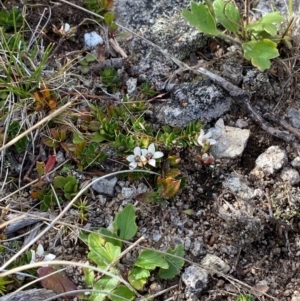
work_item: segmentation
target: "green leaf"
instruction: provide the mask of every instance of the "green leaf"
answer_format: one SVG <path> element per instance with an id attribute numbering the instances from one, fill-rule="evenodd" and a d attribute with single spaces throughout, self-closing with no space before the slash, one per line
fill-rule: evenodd
<path id="1" fill-rule="evenodd" d="M 129 271 L 128 276 L 128 280 L 133 287 L 138 290 L 142 290 L 144 286 L 147 282 L 147 280 L 150 276 L 150 274 L 149 270 L 137 267 L 134 267 Z"/>
<path id="2" fill-rule="evenodd" d="M 119 231 L 119 235 L 118 235 L 121 239 L 128 240 L 132 238 L 133 238 L 136 233 L 138 228 L 135 221 L 136 217 L 135 212 L 133 205 L 129 204 L 122 211 L 117 214 L 113 223 L 113 227 Z"/>
<path id="3" fill-rule="evenodd" d="M 99 267 L 104 268 L 105 268 L 111 263 L 119 256 L 121 252 L 121 248 L 110 243 L 105 243 L 104 247 L 103 244 L 103 237 L 97 234 L 91 233 L 89 236 L 88 242 L 89 248 L 91 252 L 87 256 L 96 263 Z"/>
<path id="4" fill-rule="evenodd" d="M 113 301 L 124 301 L 124 299 L 127 300 L 134 300 L 135 296 L 134 292 L 132 291 L 127 287 L 123 285 L 119 285 L 116 289 L 112 291 L 112 295 L 109 296 L 109 299 Z"/>
<path id="5" fill-rule="evenodd" d="M 276 43 L 273 42 L 267 39 L 262 39 L 264 40 L 256 41 L 252 41 L 241 44 L 244 51 L 244 56 L 247 60 L 251 60 L 252 65 L 256 66 L 260 71 L 263 71 L 269 68 L 271 64 L 270 59 L 275 58 L 279 56 Z"/>
<path id="6" fill-rule="evenodd" d="M 96 283 L 93 288 L 96 290 L 100 290 L 104 292 L 106 292 L 102 294 L 97 292 L 98 293 L 94 293 L 90 296 L 89 301 L 100 301 L 105 300 L 108 295 L 117 287 L 119 282 L 117 278 L 106 276 L 102 276 Z"/>
<path id="7" fill-rule="evenodd" d="M 65 177 L 61 176 L 56 176 L 54 179 L 53 183 L 54 187 L 55 188 L 59 188 L 63 190 L 65 185 L 66 185 L 67 181 L 67 179 Z"/>
<path id="8" fill-rule="evenodd" d="M 230 2 L 222 0 L 216 0 L 213 2 L 213 6 L 216 19 L 221 23 L 223 27 L 232 32 L 237 32 L 239 28 L 240 14 L 238 9 L 234 2 Z"/>
<path id="9" fill-rule="evenodd" d="M 182 259 L 171 256 L 165 255 L 165 259 L 168 263 L 169 267 L 166 269 L 162 269 L 162 267 L 159 271 L 159 276 L 163 279 L 170 279 L 174 278 L 177 274 L 179 274 L 181 268 L 184 264 L 184 260 Z M 178 256 L 183 258 L 184 254 L 184 249 L 183 245 L 178 245 L 174 250 L 170 249 L 169 248 L 166 253 Z"/>
<path id="10" fill-rule="evenodd" d="M 97 232 L 104 235 L 103 238 L 104 238 L 106 242 L 110 242 L 112 244 L 121 248 L 122 248 L 122 241 L 119 240 L 117 234 L 113 233 L 105 228 L 100 228 L 99 232 L 98 230 Z"/>
<path id="11" fill-rule="evenodd" d="M 273 12 L 268 14 L 258 21 L 253 24 L 250 24 L 245 27 L 246 31 L 252 30 L 253 31 L 257 32 L 264 31 L 266 32 L 272 36 L 276 36 L 277 34 L 277 29 L 276 24 L 278 24 L 285 20 L 284 19 L 279 12 Z"/>
<path id="12" fill-rule="evenodd" d="M 199 3 L 191 2 L 191 11 L 189 11 L 185 9 L 182 10 L 182 16 L 187 20 L 189 24 L 195 27 L 200 31 L 206 34 L 214 36 L 217 36 L 221 33 L 217 30 L 216 26 L 216 22 L 208 7 L 201 3 Z"/>
<path id="13" fill-rule="evenodd" d="M 90 287 L 91 286 L 93 285 L 94 279 L 95 278 L 94 271 L 90 269 L 86 268 L 84 270 L 84 281 L 86 285 Z"/>
<path id="14" fill-rule="evenodd" d="M 152 270 L 156 268 L 156 267 L 160 267 L 166 269 L 169 267 L 167 262 L 162 254 L 152 250 L 143 250 L 140 254 L 134 265 L 145 269 Z"/>

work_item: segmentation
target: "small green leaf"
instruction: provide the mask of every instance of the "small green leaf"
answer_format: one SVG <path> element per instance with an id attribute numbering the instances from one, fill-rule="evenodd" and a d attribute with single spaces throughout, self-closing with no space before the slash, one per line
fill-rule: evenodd
<path id="1" fill-rule="evenodd" d="M 133 287 L 138 290 L 142 290 L 144 286 L 147 282 L 147 280 L 150 276 L 150 274 L 149 270 L 137 267 L 133 267 L 133 269 L 129 271 L 128 276 L 128 280 Z"/>
<path id="2" fill-rule="evenodd" d="M 102 268 L 106 268 L 107 265 L 111 263 L 119 256 L 121 252 L 121 248 L 110 243 L 105 243 L 104 247 L 103 244 L 103 237 L 97 234 L 91 233 L 89 236 L 88 243 L 90 251 L 88 255 L 89 258 L 95 262 L 98 266 Z"/>
<path id="3" fill-rule="evenodd" d="M 76 144 L 80 143 L 85 141 L 83 136 L 82 134 L 78 132 L 74 132 L 73 135 L 73 143 Z"/>
<path id="4" fill-rule="evenodd" d="M 277 32 L 277 29 L 276 24 L 278 24 L 284 21 L 284 19 L 279 12 L 273 12 L 268 14 L 253 24 L 250 24 L 245 27 L 245 28 L 247 31 L 251 30 L 257 32 L 264 31 L 271 35 L 272 36 L 276 36 Z"/>
<path id="5" fill-rule="evenodd" d="M 220 32 L 217 30 L 216 26 L 216 22 L 210 11 L 208 7 L 201 3 L 199 3 L 191 2 L 191 11 L 189 11 L 185 9 L 182 10 L 182 16 L 187 20 L 189 24 L 195 27 L 200 31 L 206 34 L 214 36 L 218 36 Z"/>
<path id="6" fill-rule="evenodd" d="M 87 63 L 92 62 L 97 60 L 97 59 L 93 54 L 89 53 L 88 52 L 85 58 L 86 62 L 89 62 Z"/>
<path id="7" fill-rule="evenodd" d="M 270 60 L 279 56 L 276 43 L 273 42 L 267 39 L 262 39 L 264 40 L 256 41 L 252 41 L 241 44 L 244 51 L 244 56 L 247 60 L 251 60 L 252 65 L 256 66 L 260 71 L 263 71 L 269 68 L 271 64 Z"/>
<path id="8" fill-rule="evenodd" d="M 175 257 L 166 255 L 165 259 L 168 263 L 168 268 L 166 269 L 160 268 L 159 272 L 159 276 L 163 279 L 170 279 L 174 278 L 177 274 L 179 274 L 181 268 L 184 264 L 184 260 L 180 258 Z M 184 254 L 184 249 L 183 245 L 178 245 L 174 250 L 170 249 L 169 248 L 166 253 L 178 256 L 183 258 Z"/>
<path id="9" fill-rule="evenodd" d="M 230 2 L 222 0 L 216 0 L 213 2 L 213 6 L 216 19 L 221 23 L 223 27 L 232 32 L 237 32 L 239 28 L 240 14 L 238 9 L 234 2 Z"/>
<path id="10" fill-rule="evenodd" d="M 138 228 L 135 221 L 136 217 L 134 207 L 130 204 L 129 203 L 122 211 L 117 214 L 113 223 L 113 227 L 119 231 L 119 235 L 118 235 L 121 239 L 128 240 L 134 237 L 136 233 Z"/>
<path id="11" fill-rule="evenodd" d="M 169 267 L 167 262 L 162 254 L 152 250 L 143 250 L 140 254 L 134 265 L 142 268 L 152 270 L 156 268 L 156 267 L 160 267 L 164 269 L 166 269 Z"/>
<path id="12" fill-rule="evenodd" d="M 106 292 L 102 294 L 97 292 L 98 293 L 94 293 L 90 296 L 89 301 L 93 300 L 94 301 L 101 301 L 105 300 L 108 295 L 117 287 L 119 282 L 117 278 L 106 276 L 102 276 L 95 284 L 93 288 L 93 289 L 98 290 L 100 290 L 104 292 Z"/>
<path id="13" fill-rule="evenodd" d="M 134 300 L 135 296 L 134 292 L 132 291 L 127 287 L 123 285 L 119 285 L 116 289 L 112 291 L 112 295 L 109 296 L 109 299 L 113 301 L 124 301 L 124 299 L 127 300 Z"/>

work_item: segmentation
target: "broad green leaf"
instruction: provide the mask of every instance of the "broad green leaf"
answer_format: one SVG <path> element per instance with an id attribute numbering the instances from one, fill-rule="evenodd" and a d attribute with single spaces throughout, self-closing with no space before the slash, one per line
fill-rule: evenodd
<path id="1" fill-rule="evenodd" d="M 128 276 L 128 280 L 133 287 L 138 290 L 142 290 L 144 286 L 147 282 L 147 280 L 150 276 L 150 274 L 149 270 L 144 269 L 137 267 L 133 267 L 133 269 L 129 271 Z"/>
<path id="2" fill-rule="evenodd" d="M 112 291 L 112 293 L 109 297 L 110 300 L 115 301 L 124 301 L 124 299 L 127 300 L 134 300 L 135 296 L 134 292 L 132 291 L 127 287 L 123 285 L 119 285 L 116 289 Z"/>
<path id="3" fill-rule="evenodd" d="M 93 288 L 96 290 L 100 290 L 103 291 L 103 294 L 99 293 L 98 292 L 91 295 L 89 299 L 89 301 L 101 301 L 105 300 L 108 295 L 117 287 L 119 282 L 117 278 L 106 276 L 102 276 L 95 284 Z"/>
<path id="4" fill-rule="evenodd" d="M 245 27 L 246 31 L 252 30 L 253 31 L 259 32 L 261 31 L 265 31 L 269 34 L 273 36 L 277 35 L 277 29 L 276 24 L 278 24 L 284 21 L 284 19 L 282 15 L 278 12 L 273 12 L 268 14 L 253 24 L 250 24 Z"/>
<path id="5" fill-rule="evenodd" d="M 216 0 L 213 2 L 213 6 L 216 19 L 221 23 L 223 27 L 232 32 L 237 32 L 239 28 L 240 15 L 239 11 L 237 7 L 234 3 L 233 1 Z"/>
<path id="6" fill-rule="evenodd" d="M 63 190 L 65 185 L 66 185 L 67 181 L 67 179 L 65 177 L 61 176 L 56 176 L 53 181 L 53 184 L 55 188 L 59 188 Z"/>
<path id="7" fill-rule="evenodd" d="M 143 250 L 140 254 L 134 265 L 142 268 L 152 270 L 156 268 L 156 267 L 160 267 L 166 269 L 168 268 L 168 264 L 163 255 L 162 254 L 152 250 Z"/>
<path id="8" fill-rule="evenodd" d="M 91 251 L 88 255 L 89 258 L 94 260 L 97 265 L 102 268 L 113 262 L 120 254 L 121 252 L 121 248 L 117 246 L 115 246 L 110 243 L 105 243 L 105 247 L 99 246 L 96 249 L 95 246 L 91 246 L 90 241 L 89 242 L 89 247 Z"/>
<path id="9" fill-rule="evenodd" d="M 97 232 L 104 235 L 103 237 L 107 243 L 108 242 L 109 242 L 116 246 L 120 246 L 118 247 L 122 248 L 122 241 L 119 240 L 117 235 L 114 233 L 113 233 L 105 228 L 100 228 L 99 232 L 98 230 Z"/>
<path id="10" fill-rule="evenodd" d="M 185 9 L 182 10 L 182 16 L 187 20 L 189 24 L 195 27 L 200 31 L 206 34 L 210 35 L 215 36 L 219 35 L 220 32 L 217 30 L 216 26 L 216 22 L 209 9 L 205 4 L 199 3 L 191 2 L 191 11 L 189 11 Z"/>
<path id="11" fill-rule="evenodd" d="M 184 260 L 179 258 L 174 257 L 166 254 L 165 259 L 168 263 L 169 267 L 166 269 L 159 268 L 159 276 L 163 279 L 170 279 L 174 278 L 177 274 L 179 274 L 181 268 L 184 264 Z M 169 248 L 166 253 L 178 256 L 183 258 L 184 254 L 184 249 L 183 245 L 178 245 L 174 250 L 170 249 Z"/>
<path id="12" fill-rule="evenodd" d="M 76 144 L 80 143 L 85 141 L 83 136 L 82 134 L 77 132 L 73 132 L 73 143 Z"/>
<path id="13" fill-rule="evenodd" d="M 241 44 L 244 51 L 244 56 L 247 60 L 251 60 L 252 65 L 256 66 L 260 71 L 263 71 L 269 68 L 271 64 L 270 59 L 272 59 L 279 56 L 276 43 L 273 42 L 267 39 L 262 39 L 264 40 L 256 41 L 252 41 Z"/>
<path id="14" fill-rule="evenodd" d="M 136 233 L 138 228 L 135 221 L 136 217 L 134 207 L 130 204 L 129 203 L 122 211 L 117 214 L 113 223 L 113 227 L 119 231 L 118 235 L 121 239 L 128 240 L 134 237 Z"/>

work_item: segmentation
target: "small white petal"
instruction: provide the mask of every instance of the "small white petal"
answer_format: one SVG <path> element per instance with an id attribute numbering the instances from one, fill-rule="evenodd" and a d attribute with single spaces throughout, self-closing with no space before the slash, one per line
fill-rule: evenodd
<path id="1" fill-rule="evenodd" d="M 30 250 L 31 252 L 31 259 L 30 264 L 33 263 L 35 263 L 36 257 L 36 252 L 34 250 Z"/>
<path id="2" fill-rule="evenodd" d="M 200 135 L 197 140 L 198 144 L 201 146 L 203 146 L 203 139 L 201 138 L 200 140 Z"/>
<path id="3" fill-rule="evenodd" d="M 201 139 L 202 140 L 204 136 L 204 132 L 202 128 L 200 131 L 200 135 L 199 135 L 198 139 Z"/>
<path id="4" fill-rule="evenodd" d="M 43 247 L 40 243 L 37 248 L 36 255 L 39 257 L 43 256 L 44 252 L 44 248 Z"/>
<path id="5" fill-rule="evenodd" d="M 148 147 L 148 153 L 154 154 L 155 152 L 155 147 L 154 143 L 151 143 Z"/>
<path id="6" fill-rule="evenodd" d="M 149 160 L 148 163 L 150 165 L 154 167 L 156 167 L 156 163 L 155 158 L 154 160 L 153 158 Z"/>
<path id="7" fill-rule="evenodd" d="M 129 166 L 130 169 L 135 169 L 137 166 L 137 162 L 134 161 L 130 163 Z"/>
<path id="8" fill-rule="evenodd" d="M 65 23 L 64 26 L 64 31 L 67 32 L 70 30 L 70 25 L 67 23 Z"/>
<path id="9" fill-rule="evenodd" d="M 153 159 L 157 159 L 163 157 L 164 155 L 162 152 L 158 151 L 154 153 L 153 158 Z"/>
<path id="10" fill-rule="evenodd" d="M 126 159 L 127 161 L 132 162 L 134 161 L 135 156 L 133 155 L 129 155 Z"/>
<path id="11" fill-rule="evenodd" d="M 141 149 L 141 153 L 144 158 L 147 154 L 148 152 L 148 150 L 147 149 Z"/>
<path id="12" fill-rule="evenodd" d="M 140 156 L 141 154 L 141 148 L 139 147 L 135 147 L 134 150 L 134 155 L 136 156 Z"/>
<path id="13" fill-rule="evenodd" d="M 50 261 L 54 259 L 55 259 L 56 255 L 52 254 L 48 253 L 50 254 L 47 254 L 44 258 L 45 261 Z"/>
<path id="14" fill-rule="evenodd" d="M 203 136 L 204 138 L 209 139 L 211 137 L 212 133 L 210 131 L 208 132 Z"/>
<path id="15" fill-rule="evenodd" d="M 217 143 L 217 141 L 213 139 L 209 139 L 210 145 L 213 145 Z"/>

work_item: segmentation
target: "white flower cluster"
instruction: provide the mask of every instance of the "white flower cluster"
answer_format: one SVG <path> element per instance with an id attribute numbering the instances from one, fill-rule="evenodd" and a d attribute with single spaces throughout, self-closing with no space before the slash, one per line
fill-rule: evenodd
<path id="1" fill-rule="evenodd" d="M 149 149 L 142 149 L 139 147 L 135 147 L 134 150 L 134 154 L 127 157 L 126 160 L 130 162 L 129 167 L 131 169 L 135 169 L 137 166 L 142 167 L 148 164 L 154 167 L 156 166 L 156 159 L 158 159 L 164 156 L 164 154 L 163 153 L 159 151 L 155 151 L 155 148 L 154 143 L 151 143 L 148 148 Z"/>
<path id="2" fill-rule="evenodd" d="M 212 134 L 209 130 L 205 135 L 203 129 L 201 129 L 200 132 L 200 134 L 198 138 L 198 143 L 200 146 L 204 146 L 209 145 L 207 146 L 213 145 L 217 143 L 217 141 L 209 137 L 213 136 L 212 135 Z"/>
<path id="3" fill-rule="evenodd" d="M 54 259 L 55 259 L 56 256 L 54 254 L 50 254 L 44 255 L 44 249 L 42 245 L 40 244 L 39 244 L 36 251 L 35 250 L 31 250 L 31 259 L 30 263 L 33 263 L 43 261 L 50 261 Z"/>

